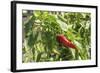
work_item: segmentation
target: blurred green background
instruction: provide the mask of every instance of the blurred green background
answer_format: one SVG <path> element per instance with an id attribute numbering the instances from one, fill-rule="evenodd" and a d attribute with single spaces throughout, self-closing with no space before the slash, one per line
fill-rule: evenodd
<path id="1" fill-rule="evenodd" d="M 23 29 L 23 36 L 22 34 L 23 41 L 22 39 L 23 44 L 22 53 L 22 57 L 23 63 L 34 62 L 46 62 L 59 61 L 63 61 L 80 60 L 86 60 L 91 59 L 91 15 L 90 13 L 76 12 L 68 12 L 50 11 L 42 11 L 38 10 L 36 11 L 28 10 L 24 10 L 22 11 L 23 25 L 22 23 Z M 76 50 L 68 47 L 60 46 L 56 39 L 56 37 L 58 34 L 62 34 L 72 42 L 76 45 L 79 51 L 77 53 Z"/>

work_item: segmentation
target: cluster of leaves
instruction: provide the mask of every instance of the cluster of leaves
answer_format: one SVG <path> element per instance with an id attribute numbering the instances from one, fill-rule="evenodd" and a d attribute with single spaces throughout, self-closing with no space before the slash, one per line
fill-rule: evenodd
<path id="1" fill-rule="evenodd" d="M 26 13 L 23 12 L 23 46 L 22 50 L 23 52 L 22 59 L 24 63 L 31 62 L 39 62 L 54 61 L 75 60 L 77 56 L 77 60 L 85 60 L 90 59 L 91 55 L 90 53 L 91 47 L 91 15 L 90 13 L 74 12 L 70 12 L 46 11 L 33 11 L 25 10 L 28 12 Z M 63 34 L 75 44 L 79 50 L 79 54 L 76 53 L 75 50 L 67 47 L 61 46 L 59 46 L 59 44 L 56 39 L 56 36 L 59 34 Z"/>

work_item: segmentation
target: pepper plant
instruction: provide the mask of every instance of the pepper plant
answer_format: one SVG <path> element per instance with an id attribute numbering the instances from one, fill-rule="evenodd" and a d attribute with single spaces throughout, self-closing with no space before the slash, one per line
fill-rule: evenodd
<path id="1" fill-rule="evenodd" d="M 68 12 L 50 11 L 42 11 L 38 10 L 34 11 L 30 10 L 23 10 L 22 16 L 23 20 L 23 25 L 22 23 L 23 29 L 22 27 L 23 35 L 23 40 L 22 57 L 23 63 L 34 62 L 46 62 L 59 61 L 63 61 L 80 60 L 86 60 L 91 59 L 91 15 L 90 13 L 76 12 Z M 59 42 L 57 38 L 58 35 L 63 35 L 65 39 L 65 41 Z M 75 48 L 68 46 L 68 44 L 66 42 L 66 40 L 75 46 Z M 65 46 L 65 42 L 66 44 L 67 46 Z M 62 38 L 61 40 L 63 40 Z"/>

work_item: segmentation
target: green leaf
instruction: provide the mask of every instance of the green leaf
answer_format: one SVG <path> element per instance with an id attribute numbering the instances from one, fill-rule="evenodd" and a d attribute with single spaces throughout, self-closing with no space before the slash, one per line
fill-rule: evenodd
<path id="1" fill-rule="evenodd" d="M 24 24 L 25 36 L 27 37 L 30 33 L 32 30 L 32 29 L 35 19 L 34 15 L 33 15 L 30 20 L 26 23 Z"/>
<path id="2" fill-rule="evenodd" d="M 61 21 L 61 20 L 58 19 L 57 22 L 58 22 L 60 26 L 63 31 L 67 31 L 67 24 L 66 23 Z"/>

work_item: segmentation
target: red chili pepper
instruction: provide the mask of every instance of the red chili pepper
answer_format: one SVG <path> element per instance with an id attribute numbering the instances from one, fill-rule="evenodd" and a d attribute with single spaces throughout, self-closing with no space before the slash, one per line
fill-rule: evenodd
<path id="1" fill-rule="evenodd" d="M 71 41 L 67 39 L 64 35 L 60 34 L 61 35 L 57 35 L 57 40 L 61 45 L 62 43 L 65 47 L 69 47 L 75 49 L 76 49 L 76 47 Z"/>

